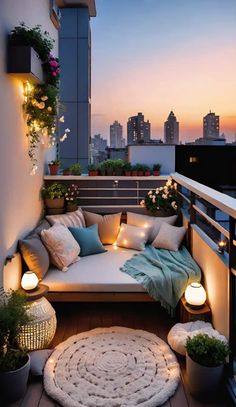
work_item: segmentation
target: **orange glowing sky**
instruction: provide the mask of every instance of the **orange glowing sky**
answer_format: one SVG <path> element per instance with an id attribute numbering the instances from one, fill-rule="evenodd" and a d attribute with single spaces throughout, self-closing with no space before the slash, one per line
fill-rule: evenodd
<path id="1" fill-rule="evenodd" d="M 97 9 L 98 15 L 92 22 L 92 134 L 100 133 L 109 139 L 109 125 L 116 119 L 123 125 L 125 137 L 127 118 L 140 112 L 144 113 L 146 119 L 150 120 L 152 127 L 152 138 L 163 138 L 163 124 L 172 109 L 180 124 L 180 141 L 184 142 L 202 136 L 202 117 L 211 110 L 220 116 L 220 132 L 225 134 L 229 141 L 235 140 L 236 124 L 236 2 L 232 0 L 200 0 L 196 1 L 182 0 L 168 1 L 150 0 L 97 0 Z"/>

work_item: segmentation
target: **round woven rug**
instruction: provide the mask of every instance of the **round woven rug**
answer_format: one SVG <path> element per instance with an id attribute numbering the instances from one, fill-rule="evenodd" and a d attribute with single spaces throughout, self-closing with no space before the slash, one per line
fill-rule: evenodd
<path id="1" fill-rule="evenodd" d="M 63 406 L 72 407 L 136 407 L 155 407 L 162 404 L 175 393 L 179 380 L 179 366 L 174 355 L 167 344 L 155 335 L 145 331 L 118 327 L 99 328 L 73 336 L 57 346 L 46 364 L 44 371 L 44 385 L 46 392 Z"/>

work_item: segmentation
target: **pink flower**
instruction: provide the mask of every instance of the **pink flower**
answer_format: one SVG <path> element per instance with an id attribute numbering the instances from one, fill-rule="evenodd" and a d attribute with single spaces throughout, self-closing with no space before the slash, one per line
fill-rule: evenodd
<path id="1" fill-rule="evenodd" d="M 54 78 L 57 74 L 54 72 L 52 72 L 52 76 L 53 74 Z"/>

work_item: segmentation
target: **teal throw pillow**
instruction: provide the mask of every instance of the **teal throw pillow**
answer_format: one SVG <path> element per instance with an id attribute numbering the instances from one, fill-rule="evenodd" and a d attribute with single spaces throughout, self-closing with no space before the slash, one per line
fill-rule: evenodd
<path id="1" fill-rule="evenodd" d="M 102 253 L 107 251 L 102 244 L 99 237 L 98 232 L 98 226 L 99 225 L 95 224 L 86 228 L 82 228 L 70 227 L 68 228 L 79 245 L 81 250 L 80 252 L 80 256 L 82 257 L 94 254 Z"/>

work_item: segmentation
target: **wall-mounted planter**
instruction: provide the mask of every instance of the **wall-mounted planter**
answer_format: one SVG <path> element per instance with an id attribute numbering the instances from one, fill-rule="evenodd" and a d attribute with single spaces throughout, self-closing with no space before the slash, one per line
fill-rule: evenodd
<path id="1" fill-rule="evenodd" d="M 28 46 L 20 45 L 14 45 L 10 43 L 8 45 L 8 55 L 7 68 L 7 72 L 23 80 L 28 80 L 35 83 L 43 82 L 43 75 L 42 62 L 32 47 Z"/>

